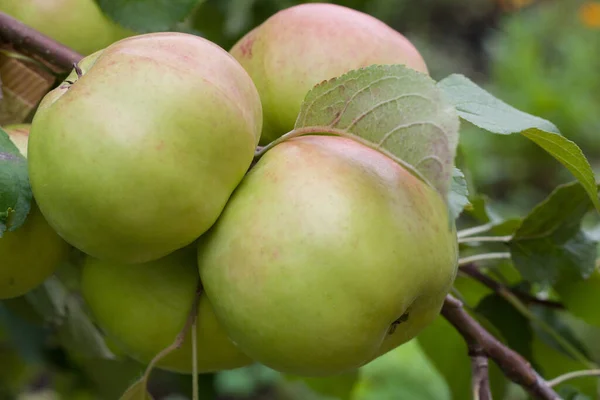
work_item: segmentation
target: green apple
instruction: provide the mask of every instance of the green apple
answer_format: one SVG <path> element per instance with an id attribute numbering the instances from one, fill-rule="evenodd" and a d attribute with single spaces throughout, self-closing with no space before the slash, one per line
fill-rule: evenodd
<path id="1" fill-rule="evenodd" d="M 341 75 L 351 70 L 375 64 L 402 64 L 424 73 L 428 71 L 422 56 L 408 39 L 381 21 L 367 14 L 338 5 L 315 3 L 299 5 L 282 10 L 248 33 L 234 45 L 230 52 L 249 72 L 258 88 L 263 103 L 264 127 L 260 144 L 265 144 L 293 129 L 301 104 L 309 90 L 318 83 Z"/>
<path id="2" fill-rule="evenodd" d="M 303 136 L 276 145 L 263 156 L 238 187 L 218 221 L 209 232 L 200 239 L 198 255 L 200 275 L 217 316 L 235 343 L 253 359 L 281 372 L 307 376 L 325 376 L 357 368 L 414 337 L 438 315 L 457 272 L 457 249 L 455 229 L 448 219 L 448 210 L 438 193 L 391 159 L 379 152 L 350 139 L 332 136 Z"/>
<path id="3" fill-rule="evenodd" d="M 85 253 L 97 258 L 127 263 L 142 263 L 160 258 L 193 242 L 215 222 L 231 194 L 250 166 L 261 133 L 262 115 L 260 99 L 252 80 L 235 59 L 217 45 L 197 36 L 181 33 L 154 33 L 125 39 L 87 57 L 80 64 L 79 76 L 75 70 L 64 83 L 44 97 L 33 120 L 29 148 L 29 167 L 32 189 L 41 210 L 51 225 L 67 241 Z"/>
<path id="4" fill-rule="evenodd" d="M 30 212 L 24 224 L 15 230 L 5 232 L 0 241 L 0 299 L 14 298 L 22 295 L 39 285 L 53 273 L 60 264 L 68 258 L 70 247 L 66 242 L 62 240 L 46 221 L 34 201 L 32 201 Z M 23 155 L 27 158 L 27 146 L 29 130 L 29 125 L 15 125 L 4 127 L 12 141 Z"/>
<path id="5" fill-rule="evenodd" d="M 82 293 L 94 319 L 109 340 L 134 359 L 147 364 L 160 352 L 173 343 L 184 327 L 194 300 L 199 279 L 196 260 L 196 246 L 189 246 L 160 259 L 146 263 L 130 265 L 108 262 L 87 256 L 82 269 Z M 200 299 L 197 317 L 197 346 L 198 366 L 200 373 L 240 367 L 252 363 L 250 359 L 235 347 L 217 321 L 208 298 L 203 294 Z M 161 360 L 157 367 L 176 372 L 192 373 L 192 342 L 189 331 L 182 346 Z"/>
<path id="6" fill-rule="evenodd" d="M 0 11 L 8 14 L 49 37 L 82 54 L 87 55 L 106 47 L 114 42 L 134 34 L 135 33 L 123 28 L 104 15 L 94 0 L 0 0 Z"/>

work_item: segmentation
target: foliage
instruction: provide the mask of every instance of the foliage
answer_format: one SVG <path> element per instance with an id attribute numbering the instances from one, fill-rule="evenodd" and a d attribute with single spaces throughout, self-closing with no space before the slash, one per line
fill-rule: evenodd
<path id="1" fill-rule="evenodd" d="M 459 229 L 460 263 L 477 266 L 492 285 L 460 273 L 452 292 L 464 302 L 469 313 L 495 336 L 523 356 L 547 379 L 575 370 L 599 368 L 600 350 L 597 340 L 600 331 L 592 297 L 598 287 L 598 210 L 600 206 L 596 174 L 599 165 L 600 89 L 596 75 L 600 68 L 600 36 L 581 16 L 582 1 L 570 2 L 546 2 L 504 17 L 487 50 L 492 57 L 486 91 L 460 73 L 435 82 L 401 68 L 369 67 L 321 84 L 308 93 L 295 130 L 326 126 L 379 149 L 412 168 L 446 197 Z M 142 377 L 146 367 L 129 358 L 96 327 L 80 297 L 78 268 L 81 254 L 74 252 L 73 258 L 41 286 L 25 296 L 0 303 L 0 399 L 34 391 L 31 382 L 41 382 L 65 399 L 108 398 L 137 399 L 162 398 L 191 398 L 190 378 L 158 370 Z M 441 316 L 420 337 L 352 372 L 331 378 L 308 378 L 285 375 L 258 364 L 235 370 L 202 375 L 197 379 L 201 399 L 319 399 L 366 400 L 384 398 L 441 399 L 463 398 L 469 394 L 470 371 L 465 342 Z M 176 30 L 202 35 L 226 47 L 276 11 L 301 1 L 271 0 L 97 1 L 112 19 L 137 32 Z M 26 163 L 0 129 L 0 236 L 5 229 L 17 229 L 27 216 L 32 197 L 27 181 Z M 431 29 L 430 25 L 399 21 L 399 10 L 431 25 L 433 10 L 463 10 L 466 6 L 447 1 L 410 9 L 407 1 L 356 0 L 339 2 L 369 12 L 399 26 L 408 26 L 418 35 Z M 420 147 L 402 134 L 389 146 L 379 146 L 399 125 L 405 134 L 417 116 L 442 130 L 447 147 Z M 564 398 L 584 400 L 600 397 L 598 378 L 579 378 L 557 386 Z M 527 394 L 507 381 L 495 366 L 491 368 L 493 393 L 500 399 L 527 399 Z M 368 88 L 378 88 L 383 77 L 399 81 L 378 97 L 356 95 Z M 489 3 L 483 1 L 468 14 L 470 19 L 489 16 Z M 431 158 L 442 159 L 440 171 L 423 167 L 421 161 Z M 420 110 L 424 115 L 411 114 L 409 123 L 393 110 Z M 418 130 L 426 142 L 440 129 Z M 423 104 L 414 99 L 399 101 L 407 92 L 427 100 Z M 461 120 L 460 147 L 456 147 L 459 116 Z M 378 108 L 381 103 L 394 104 L 388 108 Z M 456 166 L 447 161 L 453 159 L 457 150 Z"/>

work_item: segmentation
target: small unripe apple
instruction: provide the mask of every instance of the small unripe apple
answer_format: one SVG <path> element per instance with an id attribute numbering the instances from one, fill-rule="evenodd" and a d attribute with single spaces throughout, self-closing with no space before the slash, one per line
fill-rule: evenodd
<path id="1" fill-rule="evenodd" d="M 379 20 L 367 14 L 342 6 L 331 4 L 314 3 L 299 5 L 282 10 L 248 33 L 234 45 L 230 52 L 248 71 L 258 88 L 263 105 L 264 125 L 261 144 L 265 144 L 293 129 L 301 104 L 309 90 L 318 83 L 342 75 L 351 70 L 375 64 L 402 64 L 424 73 L 428 72 L 425 62 L 413 44 L 401 34 Z"/>
<path id="2" fill-rule="evenodd" d="M 84 262 L 82 273 L 82 293 L 94 319 L 113 345 L 140 362 L 147 364 L 160 352 L 173 343 L 184 327 L 193 303 L 199 278 L 197 267 L 195 246 L 188 246 L 161 259 L 141 264 L 130 265 L 108 262 L 89 257 Z M 208 298 L 203 294 L 200 299 L 197 317 L 197 352 L 199 373 L 242 367 L 253 362 L 235 347 L 217 321 Z M 167 356 L 158 364 L 159 368 L 182 373 L 192 373 L 192 350 L 191 331 L 188 331 L 183 345 Z"/>
<path id="3" fill-rule="evenodd" d="M 154 33 L 125 39 L 87 57 L 79 64 L 81 72 L 74 71 L 63 84 L 45 96 L 33 120 L 29 148 L 29 167 L 32 189 L 41 210 L 51 225 L 67 241 L 85 253 L 97 258 L 129 263 L 138 263 L 160 258 L 193 242 L 214 223 L 233 191 L 251 164 L 262 126 L 262 115 L 260 99 L 252 80 L 235 59 L 215 44 L 197 36 L 181 33 Z"/>
<path id="4" fill-rule="evenodd" d="M 238 187 L 218 221 L 199 241 L 198 258 L 200 275 L 217 317 L 238 347 L 252 358 L 276 370 L 304 376 L 331 375 L 356 368 L 413 338 L 438 315 L 457 272 L 457 243 L 454 225 L 449 221 L 447 207 L 438 193 L 385 155 L 350 139 L 332 136 L 302 136 L 276 145 L 263 156 Z"/>
<path id="5" fill-rule="evenodd" d="M 90 54 L 134 33 L 120 26 L 104 15 L 94 0 L 0 0 L 0 11 L 8 14 L 49 37 L 84 55 Z"/>
<path id="6" fill-rule="evenodd" d="M 67 260 L 70 248 L 47 223 L 34 201 L 32 201 L 30 212 L 25 223 L 14 231 L 6 231 L 0 239 L 0 299 L 14 298 L 22 295 L 38 286 L 51 275 L 60 264 Z M 27 145 L 29 130 L 29 125 L 12 125 L 4 128 L 11 139 L 23 156 L 27 157 Z"/>

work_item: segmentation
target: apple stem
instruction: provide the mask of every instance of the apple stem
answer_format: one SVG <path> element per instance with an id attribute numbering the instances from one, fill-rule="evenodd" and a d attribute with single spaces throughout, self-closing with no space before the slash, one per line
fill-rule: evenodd
<path id="1" fill-rule="evenodd" d="M 458 265 L 461 266 L 470 264 L 474 262 L 490 260 L 507 260 L 511 258 L 510 252 L 493 252 L 489 253 L 478 254 L 471 256 L 460 258 L 458 261 Z"/>
<path id="2" fill-rule="evenodd" d="M 198 369 L 197 346 L 197 312 L 192 325 L 192 339 L 191 337 L 192 343 L 192 355 L 193 371 L 192 375 L 193 391 L 193 400 L 199 400 L 198 374 Z"/>
<path id="3" fill-rule="evenodd" d="M 456 236 L 460 239 L 466 237 L 477 234 L 484 233 L 490 230 L 494 227 L 494 223 L 489 223 L 482 225 L 473 227 L 458 231 Z"/>
<path id="4" fill-rule="evenodd" d="M 73 64 L 80 61 L 83 57 L 82 55 L 20 22 L 16 19 L 0 11 L 0 42 L 9 43 L 18 49 L 26 53 L 37 56 L 62 71 L 67 71 L 71 69 Z"/>
<path id="5" fill-rule="evenodd" d="M 183 328 L 176 337 L 173 343 L 168 346 L 156 355 L 151 361 L 147 367 L 144 374 L 143 379 L 146 385 L 150 377 L 150 375 L 156 364 L 163 358 L 174 351 L 180 348 L 184 342 L 187 334 L 194 325 L 197 319 L 199 299 L 200 299 L 203 289 L 200 280 L 197 286 L 195 297 L 186 322 Z M 197 368 L 197 361 L 195 364 Z"/>
<path id="6" fill-rule="evenodd" d="M 462 303 L 451 295 L 448 295 L 442 308 L 441 313 L 455 328 L 463 337 L 467 343 L 477 343 L 481 348 L 484 354 L 495 362 L 508 378 L 525 389 L 534 398 L 545 400 L 560 400 L 560 397 L 536 371 L 531 367 L 530 363 L 517 353 L 503 344 L 479 324 L 464 308 Z"/>
<path id="7" fill-rule="evenodd" d="M 73 63 L 73 68 L 75 71 L 78 78 L 81 78 L 83 75 L 83 73 L 81 69 L 78 65 L 78 63 Z"/>
<path id="8" fill-rule="evenodd" d="M 285 141 L 293 138 L 305 135 L 333 135 L 351 139 L 361 144 L 385 155 L 393 160 L 417 178 L 429 186 L 435 188 L 428 179 L 419 172 L 415 167 L 394 155 L 380 146 L 374 143 L 364 139 L 350 132 L 328 126 L 309 126 L 295 129 L 283 135 L 277 139 L 263 147 L 256 148 L 253 165 L 267 152 L 272 148 Z"/>
<path id="9" fill-rule="evenodd" d="M 553 387 L 572 379 L 583 377 L 587 377 L 594 376 L 600 377 L 600 369 L 592 369 L 588 370 L 583 370 L 571 372 L 559 376 L 547 382 L 550 387 Z"/>
<path id="10" fill-rule="evenodd" d="M 509 235 L 507 236 L 485 236 L 465 237 L 459 238 L 458 241 L 460 243 L 484 242 L 509 242 L 512 238 L 513 237 Z"/>

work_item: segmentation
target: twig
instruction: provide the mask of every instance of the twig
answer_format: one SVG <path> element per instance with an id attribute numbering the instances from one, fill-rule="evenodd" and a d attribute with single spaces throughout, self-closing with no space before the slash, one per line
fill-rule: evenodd
<path id="1" fill-rule="evenodd" d="M 517 290 L 512 289 L 499 282 L 479 271 L 477 267 L 472 264 L 466 264 L 461 266 L 459 271 L 478 281 L 502 296 L 504 292 L 510 292 L 520 299 L 522 301 L 528 304 L 534 304 L 556 309 L 566 309 L 562 303 L 550 300 L 541 299 L 533 295 Z"/>
<path id="2" fill-rule="evenodd" d="M 508 235 L 510 236 L 483 236 L 463 237 L 458 239 L 459 244 L 460 243 L 479 242 L 501 242 L 503 243 L 508 242 L 511 240 L 512 236 Z"/>
<path id="3" fill-rule="evenodd" d="M 192 363 L 193 363 L 192 367 L 193 371 L 192 376 L 193 395 L 192 400 L 199 400 L 198 370 L 197 344 L 197 327 L 198 323 L 197 318 L 194 318 L 194 321 L 192 325 Z M 201 294 L 198 294 L 198 299 Z"/>
<path id="4" fill-rule="evenodd" d="M 496 253 L 490 253 L 478 254 L 471 256 L 460 258 L 458 262 L 460 266 L 480 261 L 491 260 L 504 260 L 512 258 L 509 252 L 498 252 Z"/>
<path id="5" fill-rule="evenodd" d="M 471 359 L 472 373 L 472 384 L 473 400 L 492 400 L 492 396 L 490 386 L 488 362 L 488 358 L 482 347 L 476 342 L 471 340 L 468 344 L 469 354 Z"/>
<path id="6" fill-rule="evenodd" d="M 443 306 L 441 313 L 455 328 L 465 339 L 469 343 L 473 342 L 479 344 L 487 356 L 495 362 L 509 379 L 523 387 L 529 394 L 535 398 L 543 400 L 561 400 L 558 395 L 539 375 L 531 366 L 528 361 L 499 341 L 481 326 L 474 318 L 469 315 L 463 307 L 461 302 L 452 296 L 448 295 Z"/>
<path id="7" fill-rule="evenodd" d="M 16 48 L 26 53 L 36 55 L 58 68 L 64 71 L 70 70 L 73 64 L 79 62 L 84 56 L 54 40 L 31 28 L 12 17 L 4 13 L 0 12 L 0 41 L 11 44 Z"/>
<path id="8" fill-rule="evenodd" d="M 201 284 L 199 281 L 194 300 L 185 324 L 183 328 L 176 337 L 175 341 L 164 349 L 153 358 L 147 367 L 143 377 L 143 379 L 147 382 L 152 371 L 157 363 L 163 358 L 172 352 L 180 348 L 183 344 L 187 335 L 197 318 L 199 301 L 203 289 Z"/>
<path id="9" fill-rule="evenodd" d="M 591 361 L 581 352 L 547 323 L 532 312 L 511 289 L 499 283 L 482 273 L 473 265 L 461 266 L 460 271 L 470 276 L 484 284 L 494 291 L 510 304 L 522 315 L 535 324 L 549 335 L 567 352 L 575 359 L 591 369 L 598 367 L 597 364 Z"/>
<path id="10" fill-rule="evenodd" d="M 486 232 L 493 228 L 495 226 L 491 223 L 488 223 L 483 225 L 465 229 L 457 232 L 457 236 L 459 239 L 462 238 L 469 236 Z"/>
<path id="11" fill-rule="evenodd" d="M 547 382 L 550 387 L 553 387 L 572 379 L 583 377 L 588 377 L 593 376 L 600 377 L 600 369 L 593 369 L 587 370 L 576 371 L 564 374 L 557 377 Z"/>

